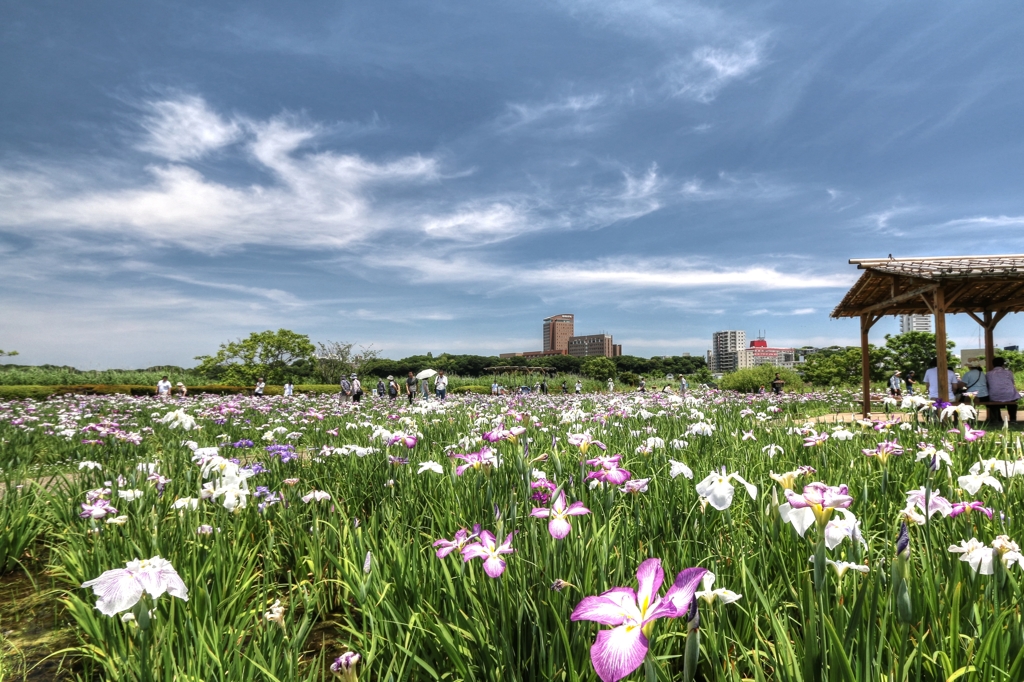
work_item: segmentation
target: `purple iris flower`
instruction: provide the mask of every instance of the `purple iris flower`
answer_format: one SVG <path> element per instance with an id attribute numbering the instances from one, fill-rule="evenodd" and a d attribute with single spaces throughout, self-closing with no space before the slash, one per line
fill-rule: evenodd
<path id="1" fill-rule="evenodd" d="M 99 519 L 109 514 L 117 514 L 117 509 L 111 506 L 108 500 L 102 499 L 97 499 L 91 503 L 82 503 L 81 506 L 83 511 L 79 513 L 81 518 L 86 518 Z"/>
<path id="2" fill-rule="evenodd" d="M 265 450 L 270 453 L 272 457 L 275 456 L 279 457 L 282 463 L 285 464 L 297 458 L 298 457 L 295 451 L 294 446 L 290 445 L 272 445 L 266 447 Z"/>
<path id="3" fill-rule="evenodd" d="M 264 465 L 260 462 L 255 462 L 248 466 L 243 468 L 243 469 L 251 471 L 253 475 L 257 475 L 266 471 L 267 470 Z"/>
<path id="4" fill-rule="evenodd" d="M 707 570 L 703 568 L 689 568 L 679 573 L 674 583 L 664 596 L 657 595 L 665 578 L 660 559 L 652 558 L 644 561 L 637 569 L 638 591 L 625 587 L 615 587 L 597 596 L 586 597 L 577 605 L 571 616 L 572 621 L 588 620 L 615 627 L 610 630 L 600 630 L 591 649 L 591 659 L 596 672 L 603 682 L 618 682 L 641 666 L 648 651 L 650 633 L 657 618 L 674 618 L 687 616 L 695 597 L 696 590 Z"/>
<path id="5" fill-rule="evenodd" d="M 547 504 L 550 500 L 550 495 L 557 487 L 553 482 L 547 479 L 539 479 L 531 483 L 531 488 L 534 492 L 532 494 L 531 499 L 542 504 Z"/>
<path id="6" fill-rule="evenodd" d="M 586 463 L 591 466 L 599 467 L 597 471 L 591 472 L 587 475 L 587 480 L 596 479 L 604 483 L 608 483 L 614 485 L 620 485 L 631 479 L 631 473 L 627 470 L 621 468 L 617 465 L 621 460 L 622 454 L 610 455 L 600 455 L 596 458 L 587 460 Z"/>
<path id="7" fill-rule="evenodd" d="M 389 456 L 389 462 L 393 465 L 407 465 L 409 462 L 409 458 L 403 457 Z"/>
<path id="8" fill-rule="evenodd" d="M 232 447 L 237 448 L 250 448 L 254 447 L 254 441 L 247 439 L 242 439 L 231 444 Z"/>
<path id="9" fill-rule="evenodd" d="M 563 490 L 550 508 L 534 508 L 530 515 L 537 518 L 550 518 L 548 528 L 550 535 L 557 540 L 563 539 L 571 532 L 571 525 L 566 517 L 590 514 L 590 510 L 583 506 L 583 502 L 577 501 L 567 506 L 565 492 Z"/>
<path id="10" fill-rule="evenodd" d="M 952 510 L 949 515 L 952 518 L 964 513 L 969 513 L 973 511 L 979 511 L 986 515 L 989 519 L 993 519 L 993 510 L 984 506 L 981 501 L 976 500 L 969 502 L 960 502 L 952 504 Z"/>
<path id="11" fill-rule="evenodd" d="M 475 524 L 471 534 L 467 529 L 462 528 L 456 532 L 453 540 L 448 540 L 443 538 L 438 540 L 433 543 L 433 547 L 439 547 L 436 553 L 437 558 L 443 558 L 457 550 L 461 552 L 464 547 L 469 541 L 478 537 L 481 528 L 480 524 Z"/>
<path id="12" fill-rule="evenodd" d="M 464 460 L 465 464 L 456 466 L 456 474 L 460 476 L 469 468 L 480 469 L 478 468 L 497 466 L 498 462 L 497 458 L 489 447 L 483 447 L 480 451 L 466 454 L 453 454 L 452 457 Z"/>
<path id="13" fill-rule="evenodd" d="M 509 533 L 503 543 L 499 545 L 494 535 L 489 531 L 485 530 L 480 533 L 478 542 L 464 547 L 461 551 L 464 561 L 468 562 L 475 558 L 483 559 L 484 572 L 491 578 L 497 578 L 502 575 L 506 567 L 506 562 L 500 556 L 516 552 L 511 545 L 514 533 Z"/>

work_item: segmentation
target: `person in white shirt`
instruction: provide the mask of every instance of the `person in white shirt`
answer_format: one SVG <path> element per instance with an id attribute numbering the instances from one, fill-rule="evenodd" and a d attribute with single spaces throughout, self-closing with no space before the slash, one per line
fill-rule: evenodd
<path id="1" fill-rule="evenodd" d="M 293 396 L 294 387 L 290 379 L 284 384 L 283 391 L 283 396 L 288 397 Z"/>
<path id="2" fill-rule="evenodd" d="M 578 379 L 575 385 L 575 393 L 577 394 L 581 394 L 582 390 L 582 384 Z"/>
<path id="3" fill-rule="evenodd" d="M 360 402 L 363 394 L 363 390 L 361 386 L 361 382 L 358 378 L 357 374 L 353 373 L 350 376 L 353 393 L 352 394 L 352 398 L 353 402 Z"/>
<path id="4" fill-rule="evenodd" d="M 161 380 L 157 384 L 157 392 L 159 397 L 166 398 L 170 396 L 172 385 L 167 376 L 163 376 Z"/>
<path id="5" fill-rule="evenodd" d="M 613 379 L 609 378 L 607 383 L 607 387 L 609 392 L 610 393 L 614 391 L 614 383 Z"/>
<path id="6" fill-rule="evenodd" d="M 434 388 L 436 397 L 441 400 L 445 400 L 448 383 L 448 378 L 442 369 L 438 373 L 435 379 Z"/>
<path id="7" fill-rule="evenodd" d="M 492 382 L 491 390 L 491 394 L 494 395 L 498 395 L 499 393 L 499 385 L 497 381 L 493 381 L 495 382 Z"/>
<path id="8" fill-rule="evenodd" d="M 930 398 L 934 400 L 939 400 L 939 394 L 937 360 L 933 359 L 929 362 L 929 367 L 924 374 L 923 381 L 927 385 Z M 952 403 L 953 399 L 954 387 L 957 382 L 956 376 L 954 372 L 947 368 L 947 395 L 941 398 L 942 402 Z"/>

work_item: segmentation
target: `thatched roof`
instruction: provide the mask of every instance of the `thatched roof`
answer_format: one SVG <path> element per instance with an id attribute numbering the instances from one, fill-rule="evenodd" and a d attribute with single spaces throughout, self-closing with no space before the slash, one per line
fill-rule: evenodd
<path id="1" fill-rule="evenodd" d="M 942 292 L 945 313 L 1012 312 L 1024 311 L 1024 255 L 1010 255 L 863 259 L 851 259 L 864 273 L 830 315 L 835 318 L 866 315 L 931 314 L 935 293 Z"/>

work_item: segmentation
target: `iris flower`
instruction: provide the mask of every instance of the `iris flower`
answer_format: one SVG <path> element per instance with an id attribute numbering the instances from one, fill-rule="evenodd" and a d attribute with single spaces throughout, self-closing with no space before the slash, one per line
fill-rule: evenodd
<path id="1" fill-rule="evenodd" d="M 863 454 L 870 457 L 875 457 L 884 466 L 886 465 L 890 456 L 897 455 L 902 455 L 904 451 L 903 447 L 897 441 L 884 441 L 878 444 L 874 450 L 868 449 L 862 449 Z"/>
<path id="2" fill-rule="evenodd" d="M 589 514 L 590 510 L 583 506 L 583 502 L 577 501 L 567 506 L 565 492 L 563 490 L 556 499 L 550 508 L 533 508 L 530 515 L 536 518 L 550 518 L 548 528 L 550 534 L 556 541 L 564 538 L 571 532 L 571 525 L 568 520 L 568 516 L 577 516 Z"/>
<path id="3" fill-rule="evenodd" d="M 660 558 L 650 558 L 641 563 L 637 570 L 638 591 L 625 587 L 615 587 L 597 596 L 586 597 L 577 605 L 571 616 L 572 621 L 587 620 L 614 627 L 610 630 L 600 630 L 591 649 L 591 659 L 596 672 L 603 682 L 617 682 L 640 667 L 649 649 L 649 637 L 655 621 L 659 618 L 675 618 L 687 615 L 695 598 L 696 589 L 707 571 L 702 568 L 689 568 L 679 573 L 674 583 L 663 597 L 658 594 L 664 579 Z"/>
<path id="4" fill-rule="evenodd" d="M 714 471 L 696 485 L 696 490 L 699 495 L 707 500 L 716 510 L 723 511 L 731 506 L 734 495 L 734 487 L 730 481 L 736 480 L 744 486 L 752 499 L 757 500 L 757 487 L 744 480 L 737 471 L 727 475 L 724 465 L 719 473 Z"/>
<path id="5" fill-rule="evenodd" d="M 795 470 L 781 474 L 777 474 L 771 471 L 769 476 L 778 483 L 785 490 L 793 490 L 796 484 L 796 478 L 817 472 L 814 468 L 809 466 L 800 466 Z"/>
<path id="6" fill-rule="evenodd" d="M 483 559 L 483 567 L 486 574 L 492 578 L 500 578 L 506 567 L 506 562 L 500 557 L 505 554 L 510 554 L 515 552 L 511 545 L 513 533 L 509 533 L 503 543 L 499 545 L 494 535 L 489 531 L 485 530 L 480 533 L 478 542 L 464 547 L 461 551 L 464 561 L 468 562 L 472 559 L 477 558 Z"/>
<path id="7" fill-rule="evenodd" d="M 695 596 L 704 600 L 709 604 L 713 604 L 716 600 L 720 600 L 724 604 L 729 604 L 738 601 L 743 596 L 724 588 L 712 589 L 716 579 L 716 575 L 709 571 L 704 574 L 702 581 L 702 590 L 696 592 Z"/>
<path id="8" fill-rule="evenodd" d="M 958 484 L 971 495 L 976 494 L 985 484 L 1002 493 L 1003 489 L 1001 482 L 985 471 L 975 474 L 969 474 L 958 477 Z"/>
<path id="9" fill-rule="evenodd" d="M 585 455 L 591 446 L 595 446 L 602 450 L 607 450 L 606 445 L 599 441 L 593 439 L 589 432 L 577 434 L 567 434 L 567 442 L 571 445 L 577 446 L 582 454 Z"/>
<path id="10" fill-rule="evenodd" d="M 693 476 L 693 471 L 684 463 L 669 459 L 670 469 L 670 475 L 672 479 L 677 478 L 680 474 L 692 480 Z"/>
<path id="11" fill-rule="evenodd" d="M 111 506 L 108 500 L 102 499 L 97 499 L 91 503 L 82 503 L 81 506 L 83 511 L 79 513 L 81 518 L 99 519 L 109 514 L 117 514 L 117 509 Z"/>
<path id="12" fill-rule="evenodd" d="M 804 485 L 802 493 L 798 495 L 791 490 L 785 490 L 787 502 L 779 506 L 780 515 L 783 521 L 791 523 L 802 538 L 812 523 L 817 522 L 819 529 L 825 529 L 835 509 L 845 509 L 852 505 L 853 499 L 848 493 L 847 485 L 829 486 L 819 482 Z"/>
<path id="13" fill-rule="evenodd" d="M 959 502 L 953 504 L 951 513 L 949 514 L 950 518 L 954 518 L 959 515 L 965 513 L 969 513 L 973 511 L 979 511 L 986 515 L 989 519 L 993 519 L 993 510 L 985 507 L 981 501 L 976 500 L 969 502 Z"/>
<path id="14" fill-rule="evenodd" d="M 106 571 L 97 578 L 84 582 L 81 587 L 92 587 L 94 592 L 98 597 L 96 608 L 106 615 L 111 616 L 134 607 L 146 592 L 154 599 L 166 593 L 188 602 L 187 588 L 169 561 L 157 556 L 147 560 L 136 559 L 127 563 L 125 568 Z"/>
<path id="15" fill-rule="evenodd" d="M 610 455 L 612 456 L 602 455 L 585 461 L 589 466 L 599 467 L 597 471 L 591 472 L 587 475 L 588 481 L 592 479 L 613 485 L 619 485 L 624 483 L 632 477 L 629 471 L 619 467 L 618 464 L 621 460 L 622 454 Z"/>
<path id="16" fill-rule="evenodd" d="M 443 538 L 434 542 L 434 547 L 440 547 L 437 551 L 437 558 L 441 560 L 456 550 L 462 553 L 462 548 L 466 546 L 466 543 L 480 535 L 480 525 L 478 522 L 473 528 L 473 532 L 471 533 L 463 527 L 455 531 L 455 538 L 451 540 Z"/>
<path id="17" fill-rule="evenodd" d="M 478 451 L 466 454 L 453 454 L 451 457 L 464 460 L 466 464 L 458 465 L 455 470 L 457 475 L 461 476 L 466 470 L 471 468 L 476 469 L 487 467 L 498 467 L 498 460 L 491 449 L 487 447 L 483 447 Z"/>

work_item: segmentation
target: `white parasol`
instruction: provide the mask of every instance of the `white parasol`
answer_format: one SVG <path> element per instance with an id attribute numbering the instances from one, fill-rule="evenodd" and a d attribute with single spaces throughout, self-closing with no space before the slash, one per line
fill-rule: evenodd
<path id="1" fill-rule="evenodd" d="M 415 377 L 420 380 L 427 379 L 436 375 L 438 373 L 432 369 L 426 369 L 419 372 Z"/>

